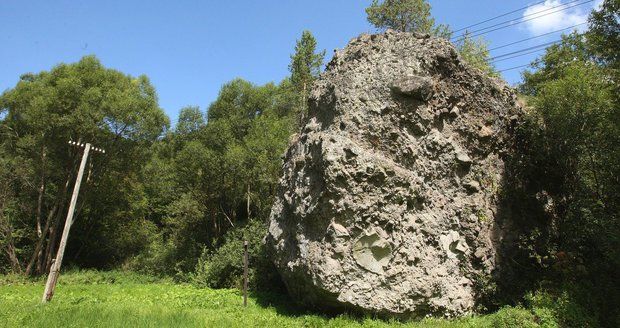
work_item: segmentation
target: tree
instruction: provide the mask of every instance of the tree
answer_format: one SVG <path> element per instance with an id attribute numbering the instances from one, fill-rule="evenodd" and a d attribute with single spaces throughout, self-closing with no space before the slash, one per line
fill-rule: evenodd
<path id="1" fill-rule="evenodd" d="M 9 189 L 19 206 L 11 209 L 10 219 L 2 222 L 18 222 L 8 229 L 13 232 L 12 244 L 21 256 L 21 263 L 27 273 L 43 273 L 51 263 L 66 213 L 70 187 L 76 173 L 80 153 L 66 144 L 70 140 L 89 142 L 108 151 L 106 155 L 91 157 L 88 171 L 84 179 L 66 258 L 70 261 L 106 266 L 137 251 L 141 234 L 137 230 L 144 211 L 141 189 L 137 174 L 148 155 L 149 146 L 158 138 L 169 123 L 167 118 L 158 105 L 156 93 L 146 76 L 132 77 L 104 67 L 95 57 L 88 56 L 73 64 L 60 64 L 50 71 L 23 75 L 17 85 L 0 96 L 0 107 L 5 116 L 0 122 L 0 148 L 11 166 L 24 169 L 19 171 L 19 179 L 10 181 Z M 124 239 L 116 238 L 120 230 L 131 233 Z"/>
<path id="2" fill-rule="evenodd" d="M 181 109 L 176 127 L 177 134 L 187 136 L 197 132 L 206 125 L 206 121 L 204 116 L 198 107 L 193 106 L 189 106 Z"/>
<path id="3" fill-rule="evenodd" d="M 524 82 L 520 87 L 531 107 L 528 112 L 529 127 L 521 143 L 525 155 L 521 161 L 523 183 L 513 184 L 528 186 L 529 195 L 545 195 L 545 204 L 540 204 L 549 215 L 546 222 L 540 222 L 549 237 L 547 252 L 542 258 L 552 258 L 557 254 L 569 254 L 567 264 L 545 268 L 536 274 L 554 278 L 552 282 L 566 294 L 575 295 L 578 303 L 597 317 L 603 326 L 618 326 L 620 294 L 608 292 L 620 283 L 617 273 L 620 269 L 620 170 L 620 109 L 614 53 L 610 50 L 617 46 L 617 35 L 610 29 L 596 25 L 614 26 L 605 18 L 615 14 L 608 13 L 615 1 L 606 1 L 600 11 L 595 11 L 590 18 L 590 30 L 582 34 L 575 32 L 562 38 L 561 42 L 546 49 L 545 54 L 531 65 L 535 70 L 524 72 Z"/>
<path id="4" fill-rule="evenodd" d="M 594 59 L 591 52 L 588 48 L 585 35 L 574 32 L 568 35 L 562 35 L 562 42 L 553 45 L 548 48 L 543 56 L 535 60 L 531 65 L 535 70 L 523 72 L 523 78 L 524 82 L 519 86 L 519 90 L 524 94 L 530 96 L 535 96 L 539 94 L 543 85 L 548 81 L 561 78 L 565 73 L 566 69 L 571 62 L 590 62 L 594 63 Z"/>
<path id="5" fill-rule="evenodd" d="M 425 0 L 385 0 L 380 3 L 379 0 L 373 0 L 372 4 L 366 9 L 367 17 L 368 21 L 378 29 L 384 30 L 388 28 L 404 32 L 409 32 L 426 33 L 445 38 L 449 37 L 450 33 L 448 27 L 444 25 L 435 25 L 435 21 L 431 14 L 431 5 Z"/>
<path id="6" fill-rule="evenodd" d="M 457 44 L 457 49 L 463 59 L 470 65 L 491 76 L 499 76 L 499 74 L 490 62 L 490 53 L 488 49 L 488 43 L 485 39 L 481 37 L 474 39 L 469 32 L 466 32 Z"/>
<path id="7" fill-rule="evenodd" d="M 198 108 L 187 108 L 181 111 L 179 119 L 180 125 L 153 147 L 154 154 L 142 173 L 145 185 L 149 221 L 156 225 L 161 233 L 151 240 L 151 245 L 146 253 L 136 257 L 132 263 L 133 268 L 159 268 L 159 272 L 172 273 L 187 273 L 195 267 L 201 253 L 212 254 L 226 241 L 226 235 L 255 220 L 263 226 L 271 207 L 275 193 L 275 186 L 281 172 L 281 155 L 286 147 L 289 136 L 293 130 L 295 112 L 291 110 L 293 90 L 288 79 L 279 85 L 271 83 L 259 86 L 241 79 L 236 79 L 223 85 L 217 98 L 208 108 L 208 119 L 205 123 Z"/>
<path id="8" fill-rule="evenodd" d="M 587 34 L 589 45 L 598 58 L 599 57 L 606 66 L 611 67 L 616 70 L 620 70 L 620 0 L 605 0 L 602 4 L 599 10 L 593 11 L 589 19 L 590 28 Z"/>
<path id="9" fill-rule="evenodd" d="M 20 257 L 19 250 L 16 246 L 15 239 L 19 239 L 19 233 L 13 229 L 18 225 L 16 218 L 16 214 L 18 210 L 18 201 L 15 189 L 19 184 L 19 180 L 24 176 L 24 172 L 15 166 L 16 162 L 4 153 L 2 148 L 0 148 L 0 255 L 0 272 L 4 272 L 9 271 L 21 274 L 22 266 L 19 259 Z"/>
<path id="10" fill-rule="evenodd" d="M 596 60 L 603 66 L 607 68 L 609 79 L 614 80 L 615 90 L 615 100 L 617 104 L 620 103 L 620 0 L 605 0 L 598 10 L 593 11 L 589 19 L 589 29 L 586 35 L 588 45 Z"/>
<path id="11" fill-rule="evenodd" d="M 317 43 L 310 31 L 303 31 L 301 39 L 296 41 L 295 52 L 291 57 L 291 61 L 289 68 L 291 75 L 291 83 L 298 95 L 299 99 L 299 104 L 298 113 L 300 125 L 304 118 L 307 108 L 307 102 L 311 86 L 320 73 L 320 71 L 325 55 L 325 51 L 317 53 L 316 48 Z"/>

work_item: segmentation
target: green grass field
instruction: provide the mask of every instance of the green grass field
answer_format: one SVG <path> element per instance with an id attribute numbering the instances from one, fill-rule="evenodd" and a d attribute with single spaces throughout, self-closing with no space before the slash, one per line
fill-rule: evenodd
<path id="1" fill-rule="evenodd" d="M 242 306 L 242 294 L 236 290 L 217 290 L 195 287 L 188 284 L 179 284 L 129 273 L 87 271 L 62 275 L 53 300 L 47 304 L 40 303 L 44 280 L 29 281 L 13 276 L 0 276 L 0 326 L 5 327 L 234 327 L 512 327 L 516 324 L 525 327 L 537 327 L 539 319 L 528 310 L 515 308 L 507 308 L 495 314 L 484 316 L 469 317 L 454 321 L 435 319 L 405 323 L 345 315 L 329 317 L 295 308 L 286 297 L 279 295 L 251 295 L 247 309 Z"/>

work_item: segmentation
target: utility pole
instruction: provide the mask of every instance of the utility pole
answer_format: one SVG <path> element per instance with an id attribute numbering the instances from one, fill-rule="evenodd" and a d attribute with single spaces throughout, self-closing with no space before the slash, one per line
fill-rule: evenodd
<path id="1" fill-rule="evenodd" d="M 58 250 L 56 257 L 51 266 L 42 299 L 42 303 L 48 302 L 52 299 L 59 274 L 66 246 L 70 228 L 71 227 L 78 195 L 84 171 L 90 150 L 105 153 L 105 150 L 97 148 L 93 148 L 89 143 L 84 144 L 70 141 L 69 144 L 77 147 L 84 148 L 84 150 L 79 169 L 74 188 L 67 216 Z"/>

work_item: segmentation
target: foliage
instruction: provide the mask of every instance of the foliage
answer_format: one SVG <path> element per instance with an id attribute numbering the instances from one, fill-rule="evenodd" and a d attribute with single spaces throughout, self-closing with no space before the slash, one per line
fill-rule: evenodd
<path id="1" fill-rule="evenodd" d="M 99 268 L 124 267 L 158 276 L 171 275 L 183 280 L 193 271 L 203 251 L 214 252 L 225 240 L 228 230 L 253 222 L 263 222 L 269 213 L 281 167 L 281 158 L 299 114 L 299 100 L 305 97 L 322 64 L 323 54 L 315 54 L 316 42 L 307 30 L 299 41 L 291 66 L 293 76 L 278 85 L 271 83 L 261 86 L 239 79 L 226 83 L 205 114 L 197 107 L 181 108 L 176 128 L 168 130 L 168 120 L 158 105 L 155 91 L 145 76 L 134 78 L 104 67 L 95 57 L 86 57 L 76 64 L 62 64 L 45 73 L 25 74 L 17 85 L 0 97 L 0 222 L 0 271 L 33 274 L 45 274 L 54 258 L 81 152 L 66 143 L 70 140 L 87 141 L 106 150 L 106 155 L 92 154 L 78 201 L 77 210 L 65 258 L 68 265 Z"/>
<path id="2" fill-rule="evenodd" d="M 425 0 L 384 0 L 380 3 L 379 0 L 374 0 L 366 10 L 368 21 L 378 29 L 383 30 L 390 28 L 398 31 L 409 32 L 428 33 L 440 37 L 448 38 L 451 34 L 448 27 L 444 25 L 435 25 L 435 21 L 431 14 L 431 5 Z"/>
<path id="3" fill-rule="evenodd" d="M 312 84 L 319 74 L 325 55 L 325 50 L 318 53 L 316 51 L 316 40 L 310 31 L 305 30 L 302 34 L 301 39 L 296 41 L 295 52 L 291 57 L 291 61 L 289 68 L 291 75 L 291 83 L 299 102 L 298 108 L 299 124 L 301 125 L 306 114 L 308 97 L 311 89 Z"/>
<path id="4" fill-rule="evenodd" d="M 17 85 L 0 95 L 0 112 L 4 115 L 0 122 L 0 150 L 3 168 L 0 183 L 3 200 L 0 222 L 4 247 L 0 261 L 0 268 L 10 263 L 11 270 L 42 273 L 49 267 L 61 231 L 72 184 L 81 152 L 66 143 L 71 140 L 91 143 L 107 150 L 106 154 L 92 154 L 77 205 L 77 214 L 70 238 L 67 261 L 89 266 L 113 265 L 140 250 L 142 233 L 137 231 L 143 225 L 144 201 L 139 175 L 142 163 L 148 158 L 147 149 L 161 134 L 168 124 L 168 120 L 158 105 L 155 91 L 145 75 L 135 78 L 105 67 L 94 57 L 85 57 L 75 64 L 60 64 L 48 72 L 23 75 Z M 118 231 L 128 233 L 119 237 Z"/>
<path id="5" fill-rule="evenodd" d="M 469 32 L 465 32 L 463 36 L 458 41 L 456 47 L 464 61 L 473 67 L 478 69 L 491 76 L 498 77 L 499 73 L 495 69 L 491 63 L 490 53 L 488 49 L 488 42 L 483 37 L 473 38 Z"/>
<path id="6" fill-rule="evenodd" d="M 524 265 L 525 261 L 521 261 L 521 267 L 530 266 L 529 273 L 520 275 L 521 279 L 542 280 L 556 294 L 569 295 L 557 298 L 560 303 L 567 299 L 571 300 L 561 316 L 576 326 L 589 325 L 595 322 L 605 326 L 617 326 L 619 318 L 620 294 L 614 286 L 619 286 L 620 254 L 620 184 L 618 178 L 620 171 L 620 99 L 617 95 L 617 73 L 613 59 L 600 49 L 601 44 L 613 43 L 614 34 L 599 26 L 602 17 L 607 17 L 614 1 L 606 1 L 601 10 L 594 13 L 590 21 L 592 29 L 584 35 L 575 33 L 564 37 L 562 42 L 547 49 L 546 53 L 533 64 L 536 70 L 524 73 L 524 82 L 520 89 L 528 96 L 527 101 L 530 106 L 528 124 L 524 126 L 520 148 L 519 181 L 511 185 L 523 187 L 524 200 L 529 198 L 529 209 L 536 205 L 545 211 L 546 217 L 530 215 L 528 226 L 535 229 L 524 229 L 522 248 L 529 256 L 531 265 Z"/>
<path id="7" fill-rule="evenodd" d="M 554 327 L 547 318 L 537 317 L 534 313 L 543 309 L 506 308 L 496 314 L 481 316 L 473 316 L 452 320 L 431 318 L 420 321 L 401 322 L 397 321 L 385 321 L 368 317 L 364 318 L 350 315 L 328 316 L 307 312 L 295 306 L 293 302 L 284 295 L 269 293 L 251 293 L 248 302 L 248 307 L 244 309 L 241 293 L 237 290 L 200 288 L 187 284 L 173 284 L 167 281 L 124 272 L 88 272 L 72 272 L 61 275 L 54 301 L 42 307 L 40 303 L 43 279 L 12 284 L 0 283 L 0 322 L 7 327 L 64 327 L 69 323 L 77 327 L 99 325 L 109 327 L 272 327 L 473 327 Z M 8 280 L 0 277 L 0 281 Z"/>
<path id="8" fill-rule="evenodd" d="M 153 158 L 145 167 L 145 193 L 150 211 L 147 215 L 148 220 L 159 228 L 157 237 L 153 238 L 147 252 L 134 258 L 126 265 L 153 274 L 173 274 L 182 279 L 194 270 L 202 252 L 212 253 L 223 244 L 226 248 L 227 232 L 233 231 L 231 237 L 240 232 L 238 226 L 254 226 L 253 220 L 263 223 L 269 213 L 275 193 L 275 185 L 281 169 L 281 158 L 294 125 L 295 111 L 290 102 L 292 89 L 286 80 L 280 85 L 269 84 L 258 86 L 237 78 L 223 86 L 217 99 L 209 106 L 208 115 L 203 115 L 197 108 L 187 108 L 181 111 L 177 128 L 152 147 Z"/>
<path id="9" fill-rule="evenodd" d="M 181 109 L 179 114 L 179 118 L 177 123 L 175 129 L 176 134 L 181 138 L 185 137 L 190 138 L 196 133 L 202 129 L 206 124 L 206 119 L 205 117 L 198 107 L 193 106 L 189 106 Z"/>
<path id="10" fill-rule="evenodd" d="M 526 300 L 529 305 L 540 318 L 555 318 L 554 321 L 561 327 L 594 327 L 598 326 L 598 320 L 592 315 L 596 313 L 596 309 L 592 309 L 583 306 L 575 294 L 575 287 L 573 286 L 561 292 L 557 296 L 548 291 L 539 290 L 526 296 Z"/>
<path id="11" fill-rule="evenodd" d="M 600 10 L 595 10 L 589 18 L 590 28 L 588 35 L 588 42 L 593 52 L 605 66 L 614 69 L 617 76 L 620 65 L 620 0 L 603 0 Z"/>
<path id="12" fill-rule="evenodd" d="M 282 284 L 268 255 L 263 240 L 267 232 L 264 223 L 255 220 L 248 223 L 245 227 L 233 230 L 228 233 L 223 244 L 214 252 L 206 251 L 199 261 L 192 281 L 200 286 L 206 286 L 214 288 L 241 288 L 243 281 L 243 241 L 248 240 L 249 275 L 248 279 L 251 290 L 268 290 L 273 291 L 282 290 Z"/>
<path id="13" fill-rule="evenodd" d="M 523 76 L 524 83 L 519 86 L 519 90 L 524 94 L 528 96 L 535 96 L 539 93 L 541 85 L 546 82 L 560 78 L 565 72 L 566 65 L 572 62 L 579 62 L 583 63 L 593 61 L 590 53 L 587 48 L 587 44 L 585 41 L 585 36 L 577 33 L 562 36 L 562 42 L 553 45 L 547 48 L 545 55 L 540 58 L 535 60 L 531 65 L 535 71 L 524 71 Z"/>

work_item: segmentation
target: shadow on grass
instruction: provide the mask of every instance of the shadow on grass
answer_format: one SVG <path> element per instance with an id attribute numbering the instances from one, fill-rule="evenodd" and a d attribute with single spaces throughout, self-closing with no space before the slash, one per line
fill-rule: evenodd
<path id="1" fill-rule="evenodd" d="M 335 310 L 333 309 L 306 307 L 298 303 L 290 297 L 286 291 L 257 291 L 250 292 L 250 296 L 256 300 L 256 304 L 261 307 L 274 309 L 278 315 L 293 317 L 301 317 L 308 316 L 317 317 L 326 320 L 341 318 L 360 324 L 367 320 L 378 320 L 387 323 L 394 322 L 395 318 L 388 318 L 346 309 Z M 418 320 L 400 320 L 396 319 L 396 321 L 403 322 L 410 322 Z"/>

